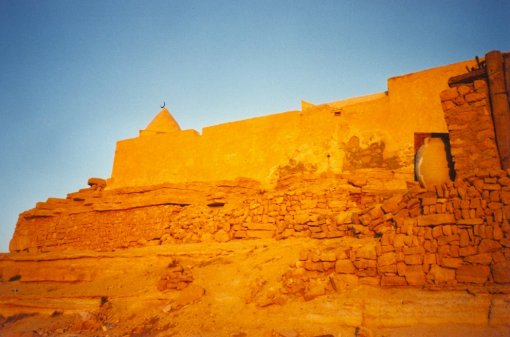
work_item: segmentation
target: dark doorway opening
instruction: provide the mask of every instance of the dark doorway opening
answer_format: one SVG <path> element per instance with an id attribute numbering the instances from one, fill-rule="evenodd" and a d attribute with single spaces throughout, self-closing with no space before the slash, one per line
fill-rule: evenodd
<path id="1" fill-rule="evenodd" d="M 455 173 L 453 157 L 452 158 L 451 149 L 449 135 L 448 133 L 421 132 L 414 133 L 414 159 L 416 164 L 417 154 L 419 149 L 424 143 L 426 138 L 439 138 L 443 143 L 445 147 L 446 159 L 448 164 L 449 176 L 450 180 L 455 180 Z M 415 169 L 415 180 L 418 180 L 416 168 Z"/>

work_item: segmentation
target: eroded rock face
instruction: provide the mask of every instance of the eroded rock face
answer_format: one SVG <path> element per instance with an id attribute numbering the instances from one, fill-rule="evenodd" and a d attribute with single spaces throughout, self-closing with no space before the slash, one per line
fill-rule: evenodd
<path id="1" fill-rule="evenodd" d="M 464 336 L 467 332 L 457 327 L 466 325 L 478 332 L 475 336 L 489 335 L 495 331 L 506 333 L 510 331 L 507 318 L 510 311 L 508 304 L 508 286 L 501 282 L 488 287 L 478 282 L 486 275 L 487 266 L 450 268 L 432 264 L 427 276 L 424 268 L 406 261 L 405 257 L 420 254 L 421 249 L 405 246 L 387 253 L 392 241 L 378 238 L 357 239 L 350 237 L 325 240 L 298 238 L 277 241 L 271 239 L 155 246 L 111 252 L 95 252 L 7 255 L 0 256 L 0 269 L 4 271 L 20 265 L 19 278 L 3 279 L 0 283 L 0 334 L 7 336 L 21 332 L 41 336 L 77 335 L 82 336 L 155 336 L 169 334 L 181 337 L 213 331 L 213 336 L 233 336 L 242 332 L 247 336 L 284 336 L 291 331 L 297 336 L 318 336 L 326 334 L 354 336 L 357 329 L 375 335 L 400 334 L 400 330 L 412 325 L 415 336 L 428 335 L 439 326 L 451 336 Z M 91 276 L 87 278 L 28 278 L 34 268 L 50 271 L 57 269 L 77 276 L 80 269 L 88 270 Z M 470 279 L 464 285 L 456 281 L 456 276 Z M 404 261 L 399 257 L 404 252 Z"/>
<path id="2" fill-rule="evenodd" d="M 107 184 L 106 180 L 101 178 L 100 178 L 93 177 L 88 179 L 88 184 L 92 189 L 97 190 L 101 190 L 105 188 Z"/>

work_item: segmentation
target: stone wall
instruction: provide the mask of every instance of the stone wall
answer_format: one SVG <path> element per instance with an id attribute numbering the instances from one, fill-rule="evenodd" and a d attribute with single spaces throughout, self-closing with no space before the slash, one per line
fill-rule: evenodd
<path id="1" fill-rule="evenodd" d="M 378 169 L 348 174 L 326 176 L 317 174 L 312 168 L 296 165 L 286 171 L 274 189 L 263 189 L 259 183 L 251 180 L 241 180 L 212 184 L 173 184 L 156 186 L 148 188 L 131 188 L 112 191 L 85 189 L 68 195 L 66 199 L 51 198 L 37 204 L 35 208 L 21 214 L 10 247 L 12 251 L 49 251 L 70 249 L 89 250 L 107 250 L 148 245 L 216 241 L 222 242 L 237 239 L 308 237 L 320 239 L 355 235 L 356 231 L 352 215 L 380 201 L 389 194 L 401 191 L 402 180 L 407 174 Z"/>
<path id="2" fill-rule="evenodd" d="M 201 192 L 197 185 L 186 201 L 184 189 L 161 187 L 156 190 L 112 192 L 87 190 L 72 194 L 65 200 L 52 199 L 21 215 L 11 250 L 43 250 L 88 249 L 105 250 L 150 245 L 271 238 L 278 239 L 301 237 L 324 240 L 346 237 L 353 237 L 352 246 L 328 248 L 323 252 L 303 252 L 302 259 L 288 273 L 304 275 L 303 290 L 308 288 L 307 282 L 322 282 L 332 276 L 344 278 L 346 273 L 357 282 L 386 286 L 453 286 L 465 284 L 491 284 L 510 283 L 510 177 L 507 171 L 491 170 L 467 177 L 427 190 L 410 181 L 408 192 L 378 188 L 368 173 L 365 177 L 336 175 L 327 177 L 310 174 L 294 174 L 282 179 L 275 190 L 262 190 L 252 181 L 239 181 L 235 184 L 216 186 L 213 194 L 203 186 Z M 370 173 L 377 177 L 383 181 L 383 171 Z M 181 190 L 180 200 L 175 199 L 175 190 Z M 23 242 L 23 231 L 29 233 Z"/>
<path id="3" fill-rule="evenodd" d="M 465 84 L 445 90 L 441 94 L 441 99 L 450 137 L 451 151 L 454 158 L 454 163 L 456 174 L 462 177 L 474 174 L 479 170 L 484 170 L 500 167 L 500 161 L 495 139 L 494 128 L 491 113 L 487 87 L 485 80 L 477 80 L 470 84 Z"/>
<path id="4" fill-rule="evenodd" d="M 372 240 L 360 239 L 340 247 L 326 244 L 324 248 L 302 251 L 300 260 L 288 270 L 283 280 L 285 292 L 308 299 L 332 291 L 340 284 L 365 284 L 387 286 L 409 286 L 451 288 L 474 286 L 496 287 L 510 283 L 510 182 L 509 171 L 494 171 L 477 175 L 428 190 L 417 187 L 402 195 L 395 195 L 381 204 L 365 210 L 356 215 L 353 222 L 360 236 L 376 237 Z"/>

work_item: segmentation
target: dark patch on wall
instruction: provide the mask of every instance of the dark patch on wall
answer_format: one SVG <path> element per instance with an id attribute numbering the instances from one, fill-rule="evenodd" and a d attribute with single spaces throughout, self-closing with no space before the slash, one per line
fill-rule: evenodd
<path id="1" fill-rule="evenodd" d="M 374 168 L 397 169 L 404 166 L 403 164 L 397 156 L 393 156 L 388 158 L 384 158 L 385 143 L 383 141 L 373 142 L 364 148 L 360 146 L 359 137 L 353 136 L 344 146 L 344 150 L 346 155 L 343 168 L 347 171 L 350 171 L 358 169 L 370 168 Z"/>
<path id="2" fill-rule="evenodd" d="M 280 177 L 288 175 L 303 174 L 308 174 L 313 173 L 317 171 L 317 166 L 313 164 L 300 162 L 293 159 L 290 159 L 288 164 L 284 166 L 279 167 L 279 172 L 278 172 Z"/>

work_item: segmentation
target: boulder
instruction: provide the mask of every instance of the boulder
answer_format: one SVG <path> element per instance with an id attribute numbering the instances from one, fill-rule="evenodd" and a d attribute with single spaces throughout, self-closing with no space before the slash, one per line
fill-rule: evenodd
<path id="1" fill-rule="evenodd" d="M 101 178 L 100 178 L 93 177 L 88 179 L 88 185 L 93 188 L 98 189 L 104 189 L 106 186 L 106 180 Z"/>

